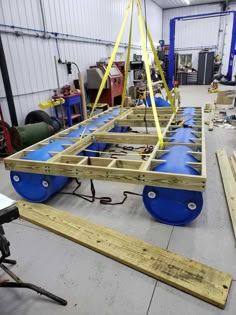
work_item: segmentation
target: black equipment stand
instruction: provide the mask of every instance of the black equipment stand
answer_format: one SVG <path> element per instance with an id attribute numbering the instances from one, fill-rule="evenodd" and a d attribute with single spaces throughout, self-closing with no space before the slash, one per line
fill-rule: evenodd
<path id="1" fill-rule="evenodd" d="M 33 284 L 24 282 L 9 269 L 5 264 L 9 264 L 16 265 L 16 260 L 5 259 L 10 256 L 10 244 L 4 236 L 4 232 L 2 224 L 10 222 L 18 218 L 19 214 L 18 208 L 14 205 L 10 207 L 2 210 L 0 210 L 0 251 L 2 255 L 0 258 L 0 268 L 12 278 L 16 282 L 0 282 L 0 287 L 11 288 L 26 288 L 34 291 L 42 295 L 46 296 L 62 305 L 67 305 L 67 301 L 41 288 Z"/>

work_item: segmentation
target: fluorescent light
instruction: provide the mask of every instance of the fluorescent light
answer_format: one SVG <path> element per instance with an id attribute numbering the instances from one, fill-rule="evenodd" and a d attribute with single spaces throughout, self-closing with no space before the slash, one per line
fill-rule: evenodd
<path id="1" fill-rule="evenodd" d="M 184 2 L 188 5 L 190 5 L 190 0 L 184 0 Z"/>

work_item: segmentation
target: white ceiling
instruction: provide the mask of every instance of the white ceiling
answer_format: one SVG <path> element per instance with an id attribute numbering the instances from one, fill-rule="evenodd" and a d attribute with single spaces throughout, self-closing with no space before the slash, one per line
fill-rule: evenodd
<path id="1" fill-rule="evenodd" d="M 187 5 L 185 0 L 152 0 L 155 2 L 162 8 L 165 9 L 170 8 L 174 8 L 183 6 L 187 6 Z M 207 4 L 219 2 L 223 2 L 224 0 L 189 0 L 190 1 L 190 5 Z"/>

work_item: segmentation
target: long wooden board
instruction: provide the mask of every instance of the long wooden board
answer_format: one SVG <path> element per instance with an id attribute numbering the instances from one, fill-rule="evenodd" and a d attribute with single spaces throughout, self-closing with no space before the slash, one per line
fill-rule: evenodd
<path id="1" fill-rule="evenodd" d="M 232 280 L 232 276 L 228 274 L 168 251 L 162 249 L 145 242 L 91 222 L 87 220 L 60 210 L 41 204 L 34 204 L 23 201 L 18 201 L 21 218 L 28 221 L 93 250 L 161 281 L 219 307 L 224 309 Z"/>
<path id="2" fill-rule="evenodd" d="M 225 151 L 225 150 L 222 149 L 216 152 L 217 156 L 221 174 L 222 179 L 228 206 L 229 211 L 233 228 L 233 230 L 235 238 L 236 238 L 236 184 L 227 155 Z"/>

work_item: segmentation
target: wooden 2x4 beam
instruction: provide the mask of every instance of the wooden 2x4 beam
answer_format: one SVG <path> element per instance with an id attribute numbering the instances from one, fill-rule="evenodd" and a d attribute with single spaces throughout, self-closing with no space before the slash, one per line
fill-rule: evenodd
<path id="1" fill-rule="evenodd" d="M 99 142 L 112 143 L 117 144 L 139 144 L 154 145 L 158 142 L 158 138 L 157 135 L 144 134 L 130 133 L 113 133 L 109 132 L 109 133 L 102 132 L 98 132 L 94 137 L 94 141 Z"/>
<path id="2" fill-rule="evenodd" d="M 169 173 L 162 173 L 151 171 L 135 170 L 128 168 L 125 169 L 121 168 L 112 167 L 108 169 L 103 166 L 81 165 L 62 163 L 56 161 L 50 162 L 46 161 L 44 162 L 24 160 L 12 160 L 14 159 L 5 161 L 5 169 L 38 174 L 59 175 L 74 178 L 85 178 L 110 181 L 155 186 L 170 188 L 174 188 L 198 191 L 204 191 L 205 185 L 205 178 L 198 176 L 194 176 Z"/>

